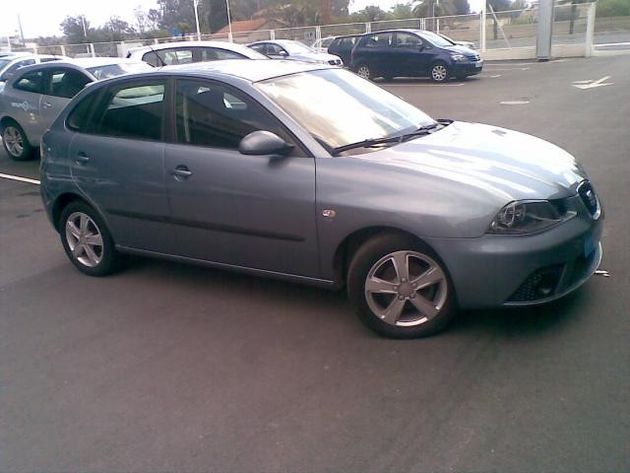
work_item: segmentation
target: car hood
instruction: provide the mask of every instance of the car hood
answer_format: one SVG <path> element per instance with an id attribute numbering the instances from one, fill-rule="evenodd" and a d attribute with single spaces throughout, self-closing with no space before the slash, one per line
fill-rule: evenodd
<path id="1" fill-rule="evenodd" d="M 468 47 L 461 45 L 457 45 L 456 43 L 456 45 L 444 47 L 444 49 L 446 49 L 449 51 L 458 53 L 466 55 L 477 55 L 478 53 L 474 50 L 473 50 Z"/>
<path id="2" fill-rule="evenodd" d="M 530 135 L 498 127 L 474 123 L 456 122 L 436 132 L 380 151 L 354 157 L 420 174 L 424 178 L 423 185 L 447 187 L 452 190 L 453 196 L 475 194 L 479 199 L 495 205 L 503 205 L 513 200 L 530 199 L 550 199 L 561 198 L 576 194 L 579 183 L 586 178 L 585 173 L 570 154 L 555 145 Z"/>
<path id="3" fill-rule="evenodd" d="M 323 61 L 327 63 L 332 60 L 337 60 L 341 59 L 338 56 L 326 53 L 322 53 L 312 52 L 314 53 L 309 53 L 293 54 L 292 57 L 301 60 L 311 62 L 316 62 Z"/>

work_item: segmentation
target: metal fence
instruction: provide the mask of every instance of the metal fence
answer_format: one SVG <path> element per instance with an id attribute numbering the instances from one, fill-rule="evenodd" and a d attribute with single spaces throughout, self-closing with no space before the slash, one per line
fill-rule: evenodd
<path id="1" fill-rule="evenodd" d="M 351 23 L 252 31 L 235 33 L 230 38 L 228 34 L 201 34 L 202 40 L 223 40 L 244 43 L 268 39 L 286 39 L 297 40 L 309 45 L 317 44 L 322 39 L 343 35 L 361 34 L 388 29 L 405 28 L 415 28 L 429 30 L 446 35 L 454 40 L 472 42 L 482 51 L 498 49 L 512 49 L 528 47 L 534 47 L 536 43 L 538 10 L 534 7 L 522 10 L 495 12 L 487 12 L 484 16 L 477 14 L 428 18 L 415 18 L 364 23 Z M 123 56 L 129 48 L 150 44 L 155 44 L 163 42 L 197 40 L 197 34 L 190 34 L 184 37 L 148 38 L 114 42 L 54 45 L 30 48 L 31 51 L 75 57 L 88 56 Z M 587 40 L 586 36 L 588 11 L 592 4 L 556 6 L 554 10 L 553 41 L 554 45 L 575 45 L 584 44 Z M 613 18 L 596 18 L 594 30 L 596 34 L 604 36 L 608 34 L 619 38 L 630 33 L 630 17 L 615 17 Z M 485 28 L 485 45 L 482 33 Z"/>

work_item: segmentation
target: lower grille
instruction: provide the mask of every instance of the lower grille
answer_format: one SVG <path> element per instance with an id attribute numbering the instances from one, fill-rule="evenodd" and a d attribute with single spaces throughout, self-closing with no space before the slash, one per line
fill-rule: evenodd
<path id="1" fill-rule="evenodd" d="M 533 301 L 546 298 L 551 296 L 555 293 L 561 278 L 564 267 L 564 265 L 555 265 L 540 269 L 532 273 L 521 285 L 509 299 L 508 302 L 524 302 Z"/>

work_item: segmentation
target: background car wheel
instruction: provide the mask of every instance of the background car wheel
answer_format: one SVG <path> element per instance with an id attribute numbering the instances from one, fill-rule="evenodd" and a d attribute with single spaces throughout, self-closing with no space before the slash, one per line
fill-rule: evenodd
<path id="1" fill-rule="evenodd" d="M 3 125 L 1 130 L 2 134 L 2 140 L 4 148 L 7 153 L 13 160 L 20 161 L 31 159 L 34 153 L 25 133 L 21 127 L 15 121 L 9 121 Z"/>
<path id="2" fill-rule="evenodd" d="M 364 64 L 358 66 L 356 71 L 357 75 L 358 75 L 363 78 L 369 80 L 371 80 L 373 76 L 371 71 L 368 65 Z"/>
<path id="3" fill-rule="evenodd" d="M 435 82 L 444 82 L 448 80 L 450 76 L 450 72 L 447 65 L 443 62 L 439 62 L 434 64 L 431 68 L 430 75 L 431 79 Z"/>
<path id="4" fill-rule="evenodd" d="M 391 338 L 416 338 L 434 334 L 444 329 L 456 314 L 454 291 L 445 267 L 434 252 L 427 246 L 409 237 L 384 234 L 366 242 L 354 255 L 348 273 L 348 290 L 349 298 L 362 322 L 377 333 Z"/>
<path id="5" fill-rule="evenodd" d="M 61 214 L 59 228 L 62 244 L 67 255 L 71 262 L 83 273 L 92 276 L 105 276 L 119 269 L 121 262 L 121 255 L 116 251 L 114 243 L 104 222 L 93 208 L 82 202 L 73 202 L 64 208 Z"/>

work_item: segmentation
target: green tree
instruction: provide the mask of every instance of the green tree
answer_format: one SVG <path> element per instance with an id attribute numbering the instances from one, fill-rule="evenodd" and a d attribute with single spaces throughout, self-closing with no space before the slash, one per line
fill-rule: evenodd
<path id="1" fill-rule="evenodd" d="M 89 42 L 94 39 L 90 37 L 93 30 L 85 17 L 79 16 L 74 17 L 72 16 L 66 16 L 64 20 L 60 24 L 61 29 L 66 39 L 66 42 L 71 44 L 76 43 Z M 85 23 L 85 31 L 83 26 Z"/>
<path id="2" fill-rule="evenodd" d="M 374 5 L 366 7 L 365 9 L 356 12 L 351 16 L 352 20 L 364 22 L 370 22 L 390 19 L 390 15 L 379 7 Z"/>
<path id="3" fill-rule="evenodd" d="M 407 19 L 413 17 L 412 5 L 409 3 L 400 3 L 395 5 L 390 9 L 390 13 L 393 19 Z"/>
<path id="4" fill-rule="evenodd" d="M 630 16 L 630 1 L 626 0 L 598 0 L 597 5 L 597 15 L 602 17 L 625 16 Z"/>

